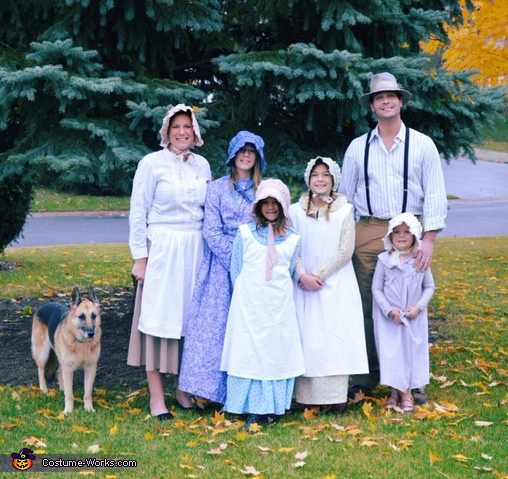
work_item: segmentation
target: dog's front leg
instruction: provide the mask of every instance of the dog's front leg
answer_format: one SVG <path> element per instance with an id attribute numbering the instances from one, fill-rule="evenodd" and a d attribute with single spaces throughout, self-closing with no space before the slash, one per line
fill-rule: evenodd
<path id="1" fill-rule="evenodd" d="M 88 365 L 84 369 L 84 398 L 83 396 L 85 410 L 92 412 L 95 412 L 93 405 L 92 397 L 94 382 L 96 374 L 97 364 L 93 363 Z"/>
<path id="2" fill-rule="evenodd" d="M 74 369 L 68 365 L 61 364 L 61 370 L 63 382 L 65 399 L 65 405 L 64 414 L 68 414 L 72 412 L 74 403 L 73 388 L 73 379 Z"/>

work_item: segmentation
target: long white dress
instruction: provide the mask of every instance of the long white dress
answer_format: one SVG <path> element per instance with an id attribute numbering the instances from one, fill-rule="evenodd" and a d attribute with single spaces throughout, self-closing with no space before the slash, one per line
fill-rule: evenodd
<path id="1" fill-rule="evenodd" d="M 373 316 L 376 345 L 379 359 L 381 376 L 380 383 L 395 388 L 400 391 L 421 387 L 429 383 L 428 313 L 427 306 L 434 292 L 434 283 L 431 271 L 419 272 L 413 266 L 414 260 L 412 256 L 399 266 L 390 265 L 388 252 L 384 252 L 379 255 L 372 283 L 373 299 Z M 402 309 L 411 306 L 416 306 L 421 310 L 416 318 L 409 320 L 405 317 L 402 324 L 397 323 L 387 315 L 392 308 Z"/>
<path id="2" fill-rule="evenodd" d="M 129 245 L 134 259 L 148 257 L 144 283 L 138 286 L 127 363 L 134 366 L 146 365 L 147 370 L 157 369 L 161 372 L 178 372 L 178 350 L 171 347 L 173 340 L 177 341 L 186 335 L 186 322 L 198 269 L 203 253 L 204 243 L 201 232 L 203 223 L 206 189 L 211 177 L 210 167 L 205 157 L 192 153 L 185 162 L 166 148 L 145 156 L 139 162 L 133 182 L 129 220 L 130 228 Z M 155 344 L 151 338 L 157 338 Z"/>
<path id="3" fill-rule="evenodd" d="M 304 373 L 304 360 L 292 292 L 293 286 L 290 270 L 290 266 L 300 239 L 299 234 L 291 233 L 283 241 L 275 242 L 279 261 L 273 268 L 273 279 L 265 280 L 265 262 L 267 247 L 256 238 L 252 230 L 255 226 L 251 223 L 240 226 L 238 233 L 241 237 L 243 248 L 241 270 L 235 280 L 233 276 L 234 286 L 225 335 L 221 366 L 221 370 L 226 371 L 228 375 L 228 387 L 224 410 L 235 413 L 282 414 L 290 405 L 284 400 L 278 400 L 281 385 L 285 398 L 291 399 L 294 378 Z M 230 395 L 230 379 L 233 379 L 234 389 Z M 237 254 L 233 249 L 232 266 Z"/>
<path id="4" fill-rule="evenodd" d="M 324 286 L 318 291 L 304 291 L 295 284 L 294 295 L 305 360 L 305 377 L 297 379 L 295 389 L 297 402 L 308 404 L 331 404 L 347 401 L 347 375 L 368 373 L 368 365 L 364 333 L 362 305 L 358 286 L 351 259 L 352 249 L 335 263 L 338 267 L 326 278 Z M 289 213 L 293 226 L 302 236 L 300 254 L 303 267 L 308 274 L 340 253 L 341 237 L 344 230 L 343 226 L 347 220 L 354 226 L 352 204 L 345 203 L 343 195 L 337 200 L 339 208 L 330 208 L 328 220 L 323 214 L 316 218 L 307 216 L 305 208 L 306 201 L 301 201 L 290 206 Z M 346 233 L 353 235 L 351 244 L 354 244 L 354 227 Z"/>

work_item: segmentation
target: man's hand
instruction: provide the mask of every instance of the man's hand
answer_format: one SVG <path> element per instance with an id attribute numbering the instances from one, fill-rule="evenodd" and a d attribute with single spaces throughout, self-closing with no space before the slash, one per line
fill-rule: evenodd
<path id="1" fill-rule="evenodd" d="M 414 266 L 418 271 L 423 271 L 427 270 L 430 266 L 433 255 L 434 249 L 434 243 L 437 235 L 437 231 L 428 231 L 424 233 L 421 244 L 419 249 L 412 254 L 415 259 Z"/>

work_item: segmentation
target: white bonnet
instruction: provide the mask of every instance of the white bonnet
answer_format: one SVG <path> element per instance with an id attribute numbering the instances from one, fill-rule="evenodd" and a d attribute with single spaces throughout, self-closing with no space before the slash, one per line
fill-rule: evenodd
<path id="1" fill-rule="evenodd" d="M 273 197 L 279 202 L 282 207 L 285 218 L 289 218 L 288 211 L 290 204 L 290 193 L 288 188 L 280 179 L 268 179 L 261 181 L 256 191 L 256 196 L 253 205 L 253 210 L 258 202 L 269 197 Z"/>
<path id="2" fill-rule="evenodd" d="M 204 143 L 201 137 L 199 126 L 196 118 L 194 112 L 194 108 L 190 106 L 183 104 L 179 104 L 169 109 L 165 116 L 163 120 L 162 126 L 159 132 L 161 136 L 160 146 L 167 147 L 170 143 L 169 139 L 169 135 L 168 128 L 171 118 L 176 114 L 182 112 L 190 112 L 192 124 L 195 136 L 195 146 L 202 146 Z"/>
<path id="3" fill-rule="evenodd" d="M 318 160 L 321 160 L 324 164 L 328 166 L 331 175 L 333 179 L 333 186 L 332 190 L 337 192 L 341 177 L 341 171 L 340 167 L 337 162 L 327 157 L 321 157 L 319 156 L 310 160 L 308 163 L 304 174 L 304 178 L 306 185 L 310 188 L 309 184 L 310 176 L 312 170 Z"/>
<path id="4" fill-rule="evenodd" d="M 393 248 L 392 241 L 391 243 L 390 235 L 395 227 L 403 223 L 404 223 L 408 226 L 410 231 L 416 239 L 418 247 L 420 246 L 422 233 L 422 226 L 418 219 L 411 213 L 404 212 L 398 215 L 391 219 L 388 226 L 388 231 L 383 240 L 385 250 L 389 251 Z"/>

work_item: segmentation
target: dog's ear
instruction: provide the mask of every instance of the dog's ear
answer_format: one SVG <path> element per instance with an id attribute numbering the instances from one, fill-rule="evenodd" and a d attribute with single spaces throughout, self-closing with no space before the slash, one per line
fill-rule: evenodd
<path id="1" fill-rule="evenodd" d="M 99 301 L 95 292 L 94 288 L 91 285 L 89 288 L 89 299 L 97 306 L 99 306 Z"/>
<path id="2" fill-rule="evenodd" d="M 81 301 L 81 296 L 78 287 L 74 287 L 71 297 L 71 306 L 77 307 Z"/>

